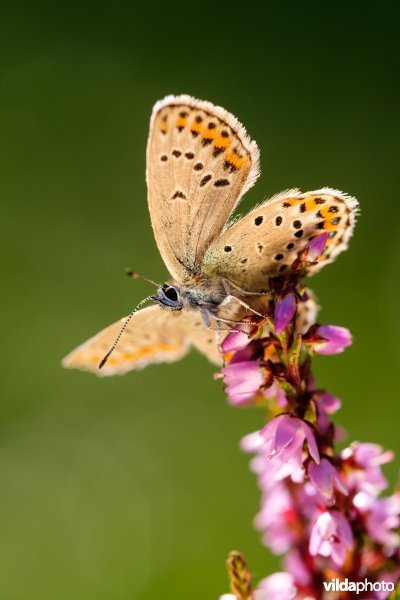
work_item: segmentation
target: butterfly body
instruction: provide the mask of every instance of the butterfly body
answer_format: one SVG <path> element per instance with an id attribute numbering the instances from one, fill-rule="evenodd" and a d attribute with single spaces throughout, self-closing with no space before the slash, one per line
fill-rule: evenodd
<path id="1" fill-rule="evenodd" d="M 165 284 L 160 287 L 152 298 L 156 303 L 165 308 L 173 310 L 215 310 L 224 301 L 226 294 L 222 284 L 215 281 L 213 282 L 204 280 L 204 282 L 188 287 L 181 285 L 174 281 Z"/>
<path id="2" fill-rule="evenodd" d="M 237 322 L 250 317 L 255 312 L 269 315 L 271 279 L 289 277 L 292 263 L 313 237 L 328 232 L 328 242 L 318 262 L 308 267 L 307 275 L 312 275 L 346 249 L 353 230 L 357 213 L 357 200 L 337 190 L 325 188 L 303 194 L 296 189 L 283 192 L 260 204 L 244 217 L 232 219 L 233 213 L 243 195 L 255 182 L 259 174 L 259 149 L 238 120 L 225 109 L 186 95 L 168 97 L 156 103 L 152 112 L 147 150 L 147 170 L 148 202 L 152 227 L 159 251 L 172 279 L 163 284 L 150 299 L 155 305 L 134 312 L 129 318 L 113 324 L 71 352 L 63 361 L 64 366 L 83 369 L 102 375 L 120 374 L 158 362 L 171 362 L 182 358 L 193 345 L 214 362 L 219 363 L 221 359 L 212 329 L 225 331 Z M 311 294 L 299 313 L 299 331 L 309 326 L 315 317 L 316 306 Z M 99 372 L 98 365 L 107 352 L 108 360 Z"/>

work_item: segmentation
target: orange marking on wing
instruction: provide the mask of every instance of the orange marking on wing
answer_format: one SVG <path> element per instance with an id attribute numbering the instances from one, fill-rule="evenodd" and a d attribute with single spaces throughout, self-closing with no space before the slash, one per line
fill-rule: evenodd
<path id="1" fill-rule="evenodd" d="M 227 155 L 225 160 L 236 168 L 240 168 L 243 164 L 245 160 L 245 158 L 243 157 L 239 157 L 234 151 L 230 151 Z"/>
<path id="2" fill-rule="evenodd" d="M 106 364 L 110 366 L 121 364 L 128 361 L 135 361 L 146 356 L 151 356 L 160 353 L 166 353 L 178 351 L 181 346 L 168 344 L 159 343 L 152 346 L 145 346 L 133 352 L 125 352 L 119 356 L 114 354 L 109 357 Z M 98 365 L 103 357 L 97 354 L 93 354 L 87 359 L 90 363 Z"/>
<path id="3" fill-rule="evenodd" d="M 332 223 L 332 221 L 326 220 L 324 222 L 324 231 L 333 231 L 337 230 L 338 226 L 338 223 Z"/>
<path id="4" fill-rule="evenodd" d="M 202 129 L 202 127 L 201 123 L 195 122 L 193 122 L 191 126 L 191 131 L 198 133 L 200 133 Z"/>
<path id="5" fill-rule="evenodd" d="M 226 137 L 220 135 L 215 139 L 214 145 L 218 148 L 227 148 L 230 144 L 230 139 Z"/>
<path id="6" fill-rule="evenodd" d="M 115 358 L 111 357 L 108 362 L 111 364 L 116 364 L 127 361 L 133 361 L 141 358 L 147 356 L 151 356 L 161 352 L 164 353 L 173 352 L 179 350 L 180 346 L 168 344 L 159 343 L 152 346 L 146 346 L 141 348 L 134 352 L 124 352 L 120 358 L 116 357 Z"/>
<path id="7" fill-rule="evenodd" d="M 202 133 L 202 137 L 205 139 L 214 139 L 216 136 L 216 130 L 214 129 L 210 129 L 206 128 Z"/>
<path id="8" fill-rule="evenodd" d="M 182 128 L 186 127 L 187 123 L 187 118 L 183 117 L 178 117 L 176 121 L 176 127 L 181 128 Z"/>
<path id="9" fill-rule="evenodd" d="M 307 212 L 310 211 L 315 210 L 318 205 L 315 201 L 315 198 L 309 198 L 305 203 L 306 210 Z"/>
<path id="10" fill-rule="evenodd" d="M 284 200 L 283 205 L 285 207 L 291 207 L 301 202 L 301 200 L 291 198 L 293 199 Z"/>
<path id="11" fill-rule="evenodd" d="M 327 206 L 322 208 L 319 212 L 320 212 L 321 216 L 327 219 L 331 218 L 331 219 L 335 217 L 335 215 L 339 213 L 339 208 L 334 205 L 330 205 L 332 206 Z"/>
<path id="12" fill-rule="evenodd" d="M 167 122 L 165 121 L 163 121 L 160 128 L 163 133 L 166 133 L 168 131 Z"/>

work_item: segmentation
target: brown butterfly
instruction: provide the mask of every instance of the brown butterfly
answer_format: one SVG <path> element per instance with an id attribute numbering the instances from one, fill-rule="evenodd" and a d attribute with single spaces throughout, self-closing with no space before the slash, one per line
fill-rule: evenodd
<path id="1" fill-rule="evenodd" d="M 333 189 L 325 188 L 303 194 L 296 189 L 283 192 L 264 202 L 240 219 L 232 220 L 232 214 L 244 193 L 253 185 L 259 174 L 259 149 L 235 117 L 222 108 L 186 95 L 168 97 L 156 103 L 152 112 L 147 150 L 147 171 L 148 201 L 152 226 L 158 248 L 172 279 L 158 288 L 156 293 L 140 303 L 130 316 L 108 327 L 70 353 L 62 362 L 65 367 L 87 370 L 102 375 L 120 374 L 154 363 L 175 361 L 183 357 L 193 345 L 215 363 L 222 362 L 213 329 L 219 330 L 223 338 L 227 330 L 253 313 L 260 315 L 268 311 L 270 278 L 287 276 L 298 253 L 318 234 L 329 231 L 328 243 L 317 264 L 310 266 L 307 274 L 311 275 L 330 262 L 346 248 L 354 227 L 358 204 L 354 198 Z M 312 323 L 315 313 L 315 304 L 311 297 L 299 317 L 298 327 L 302 329 Z M 155 304 L 146 308 L 140 308 L 149 299 Z"/>

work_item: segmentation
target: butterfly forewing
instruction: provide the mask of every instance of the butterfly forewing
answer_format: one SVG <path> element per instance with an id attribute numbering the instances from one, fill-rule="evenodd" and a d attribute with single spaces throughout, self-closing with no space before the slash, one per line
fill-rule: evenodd
<path id="1" fill-rule="evenodd" d="M 147 173 L 148 199 L 152 225 L 159 250 L 169 271 L 178 282 L 187 282 L 199 273 L 200 264 L 205 252 L 212 240 L 221 233 L 227 220 L 243 194 L 255 181 L 259 173 L 257 145 L 252 142 L 239 122 L 228 112 L 207 102 L 197 100 L 185 95 L 181 96 L 169 96 L 155 105 L 151 120 L 147 152 Z"/>
<path id="2" fill-rule="evenodd" d="M 246 291 L 259 292 L 269 289 L 269 278 L 288 274 L 291 266 L 300 251 L 316 236 L 327 231 L 329 235 L 326 247 L 317 264 L 309 267 L 307 275 L 311 275 L 333 260 L 341 252 L 347 248 L 347 243 L 352 233 L 357 212 L 357 201 L 341 192 L 327 188 L 302 194 L 299 190 L 292 190 L 280 194 L 265 202 L 229 227 L 211 244 L 205 255 L 202 270 L 206 275 L 225 277 Z"/>

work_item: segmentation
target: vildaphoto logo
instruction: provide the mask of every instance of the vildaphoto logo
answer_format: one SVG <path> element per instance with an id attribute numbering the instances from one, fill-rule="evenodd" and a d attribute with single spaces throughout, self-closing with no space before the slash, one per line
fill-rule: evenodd
<path id="1" fill-rule="evenodd" d="M 367 579 L 363 581 L 349 581 L 347 578 L 342 580 L 335 578 L 328 582 L 323 582 L 324 589 L 328 592 L 336 592 L 349 591 L 354 592 L 357 594 L 368 591 L 383 592 L 394 592 L 395 587 L 393 582 L 386 581 L 372 582 Z"/>

